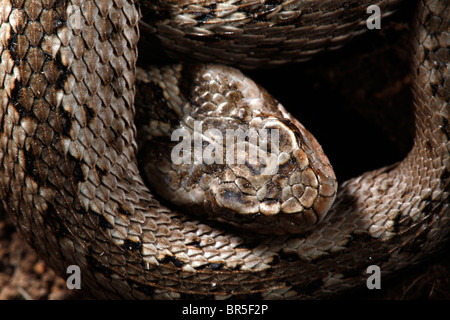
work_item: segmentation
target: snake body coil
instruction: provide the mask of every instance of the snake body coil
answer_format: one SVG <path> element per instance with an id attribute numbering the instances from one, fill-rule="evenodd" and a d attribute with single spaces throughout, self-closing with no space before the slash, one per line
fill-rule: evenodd
<path id="1" fill-rule="evenodd" d="M 138 170 L 134 109 L 139 13 L 133 0 L 3 0 L 0 5 L 0 193 L 4 209 L 13 216 L 20 231 L 54 269 L 64 273 L 68 265 L 77 264 L 81 269 L 84 285 L 98 297 L 150 298 L 169 299 L 194 297 L 221 298 L 253 296 L 259 298 L 312 298 L 328 296 L 365 282 L 367 266 L 376 264 L 387 274 L 415 262 L 446 244 L 450 229 L 449 188 L 450 174 L 449 139 L 450 59 L 449 0 L 420 0 L 413 25 L 412 84 L 416 114 L 416 130 L 413 148 L 404 160 L 397 164 L 363 174 L 340 185 L 330 211 L 313 229 L 299 235 L 262 236 L 254 234 L 241 235 L 237 230 L 201 221 L 161 205 L 144 183 Z M 238 61 L 245 67 L 305 60 L 324 48 L 338 47 L 361 30 L 368 5 L 377 4 L 385 14 L 399 1 L 344 0 L 340 1 L 296 0 L 264 1 L 179 1 L 142 1 L 143 27 L 159 42 L 172 48 L 172 54 L 192 51 L 193 58 L 207 60 L 218 56 L 218 62 Z"/>

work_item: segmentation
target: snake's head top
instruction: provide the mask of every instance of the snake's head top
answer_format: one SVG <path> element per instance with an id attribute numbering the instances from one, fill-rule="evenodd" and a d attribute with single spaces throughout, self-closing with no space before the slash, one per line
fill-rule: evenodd
<path id="1" fill-rule="evenodd" d="M 237 70 L 217 65 L 187 66 L 177 65 L 145 72 L 141 70 L 138 74 L 141 90 L 138 94 L 138 104 L 145 106 L 145 114 L 138 115 L 138 121 L 148 136 L 140 138 L 140 151 L 146 155 L 143 168 L 153 189 L 166 199 L 198 215 L 260 233 L 280 234 L 304 232 L 323 219 L 335 199 L 337 186 L 335 175 L 329 162 L 315 138 L 274 99 L 267 92 Z M 147 101 L 157 101 L 150 106 Z"/>

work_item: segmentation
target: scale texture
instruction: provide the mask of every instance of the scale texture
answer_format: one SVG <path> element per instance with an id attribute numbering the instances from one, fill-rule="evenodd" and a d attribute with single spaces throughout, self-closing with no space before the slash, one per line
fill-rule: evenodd
<path id="1" fill-rule="evenodd" d="M 50 0 L 5 0 L 0 4 L 0 194 L 5 211 L 11 214 L 22 234 L 56 271 L 64 273 L 69 265 L 76 264 L 81 268 L 83 285 L 99 298 L 175 299 L 184 298 L 245 298 L 286 299 L 326 297 L 365 283 L 367 266 L 376 264 L 387 274 L 419 261 L 447 243 L 449 230 L 450 129 L 449 125 L 450 71 L 449 0 L 420 0 L 412 28 L 414 32 L 411 56 L 411 72 L 416 118 L 414 147 L 402 162 L 344 181 L 338 188 L 335 201 L 323 220 L 306 233 L 299 235 L 260 236 L 201 221 L 163 206 L 145 185 L 138 169 L 134 102 L 140 14 L 135 2 L 123 0 L 64 1 Z M 308 1 L 296 0 L 262 1 L 251 0 L 231 1 L 142 1 L 142 34 L 169 48 L 169 55 L 184 54 L 194 48 L 191 58 L 226 63 L 239 61 L 238 66 L 247 67 L 305 60 L 323 49 L 334 49 L 364 30 L 367 5 L 377 4 L 386 15 L 399 1 Z"/>

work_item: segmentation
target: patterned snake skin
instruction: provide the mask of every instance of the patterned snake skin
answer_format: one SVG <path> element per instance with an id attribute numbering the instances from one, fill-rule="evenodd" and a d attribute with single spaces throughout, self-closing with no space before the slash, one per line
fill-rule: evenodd
<path id="1" fill-rule="evenodd" d="M 322 221 L 301 235 L 258 235 L 203 221 L 161 205 L 144 183 L 138 169 L 134 109 L 139 13 L 134 0 L 1 0 L 0 6 L 0 193 L 4 209 L 12 215 L 20 231 L 55 270 L 64 273 L 69 265 L 76 264 L 82 269 L 82 286 L 100 298 L 178 299 L 183 298 L 245 298 L 288 299 L 326 297 L 365 283 L 368 265 L 378 265 L 385 275 L 416 262 L 445 245 L 450 231 L 449 186 L 450 177 L 449 136 L 450 63 L 449 0 L 420 0 L 413 24 L 412 85 L 416 115 L 416 130 L 413 148 L 404 160 L 391 166 L 363 174 L 339 185 L 334 204 Z M 306 60 L 325 48 L 335 49 L 365 29 L 366 7 L 376 3 L 387 16 L 398 1 L 342 0 L 338 1 L 298 0 L 169 0 L 141 1 L 143 36 L 170 49 L 170 57 L 188 56 L 196 60 L 232 63 L 245 67 Z"/>

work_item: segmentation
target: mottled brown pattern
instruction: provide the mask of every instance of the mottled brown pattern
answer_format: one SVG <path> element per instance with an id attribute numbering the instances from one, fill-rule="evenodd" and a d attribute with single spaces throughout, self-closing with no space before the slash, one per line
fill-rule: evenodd
<path id="1" fill-rule="evenodd" d="M 144 184 L 137 168 L 134 117 L 136 46 L 138 38 L 138 12 L 133 1 L 117 0 L 68 1 L 42 0 L 6 0 L 1 2 L 0 37 L 0 194 L 4 208 L 12 215 L 21 232 L 54 269 L 64 272 L 71 263 L 81 267 L 84 282 L 97 297 L 160 298 L 214 297 L 303 298 L 324 297 L 365 282 L 365 271 L 368 265 L 377 264 L 388 274 L 428 255 L 447 241 L 449 230 L 449 79 L 449 4 L 447 0 L 420 0 L 417 17 L 414 21 L 414 51 L 412 55 L 412 73 L 416 112 L 416 134 L 414 148 L 400 164 L 367 173 L 343 183 L 339 188 L 335 203 L 323 221 L 313 230 L 300 236 L 269 236 L 241 235 L 235 230 L 194 220 L 182 212 L 172 211 L 159 204 Z M 153 32 L 159 41 L 179 52 L 190 51 L 195 46 L 194 58 L 203 59 L 210 54 L 241 62 L 244 67 L 253 66 L 266 50 L 282 59 L 262 58 L 262 64 L 275 64 L 309 57 L 324 47 L 335 48 L 364 29 L 365 9 L 369 3 L 379 3 L 383 12 L 397 1 L 280 1 L 280 7 L 273 7 L 273 2 L 238 1 L 237 27 L 216 23 L 219 5 L 205 0 L 207 8 L 181 1 L 179 10 L 172 5 L 178 1 L 149 1 L 146 31 Z M 68 4 L 82 7 L 81 30 L 74 25 L 66 11 Z M 224 39 L 245 30 L 244 40 L 230 40 L 247 46 L 225 44 Z M 291 30 L 283 33 L 298 37 L 279 42 L 279 30 Z M 200 10 L 204 16 L 190 17 L 192 10 Z M 208 30 L 201 28 L 210 18 L 212 27 Z M 240 28 L 240 20 L 248 24 L 249 30 Z M 219 48 L 238 48 L 224 54 Z M 285 21 L 301 27 L 293 29 Z M 178 31 L 176 21 L 183 22 Z M 256 37 L 247 36 L 251 29 Z M 155 11 L 161 3 L 164 9 Z"/>

